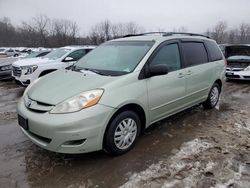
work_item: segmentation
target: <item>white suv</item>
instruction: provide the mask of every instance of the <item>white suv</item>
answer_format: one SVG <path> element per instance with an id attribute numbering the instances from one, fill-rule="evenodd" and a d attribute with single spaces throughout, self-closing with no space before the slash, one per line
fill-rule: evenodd
<path id="1" fill-rule="evenodd" d="M 28 85 L 37 78 L 59 69 L 63 69 L 73 65 L 76 61 L 83 57 L 84 55 L 96 47 L 94 46 L 68 46 L 60 48 L 54 50 L 41 58 L 37 58 L 23 59 L 19 60 L 12 64 L 12 76 L 15 80 L 18 83 L 24 86 Z"/>

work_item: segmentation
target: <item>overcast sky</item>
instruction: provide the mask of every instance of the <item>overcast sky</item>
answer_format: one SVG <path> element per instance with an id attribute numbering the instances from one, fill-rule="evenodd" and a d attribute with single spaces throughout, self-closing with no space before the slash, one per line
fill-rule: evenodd
<path id="1" fill-rule="evenodd" d="M 30 20 L 34 15 L 44 14 L 51 18 L 60 18 L 69 19 L 76 22 L 80 28 L 80 33 L 85 34 L 89 31 L 91 27 L 97 23 L 107 19 L 115 23 L 120 22 L 128 22 L 132 21 L 144 27 L 148 31 L 160 30 L 171 31 L 175 28 L 179 28 L 183 26 L 191 32 L 204 32 L 208 27 L 212 27 L 219 21 L 227 21 L 228 25 L 232 27 L 239 25 L 241 22 L 250 23 L 249 6 L 250 8 L 250 0 L 0 0 L 0 17 L 9 17 L 14 24 L 19 24 L 23 21 Z"/>

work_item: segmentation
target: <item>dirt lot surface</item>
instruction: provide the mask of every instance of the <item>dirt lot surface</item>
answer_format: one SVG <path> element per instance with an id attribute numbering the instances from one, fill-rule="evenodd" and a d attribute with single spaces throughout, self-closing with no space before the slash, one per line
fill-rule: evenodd
<path id="1" fill-rule="evenodd" d="M 155 124 L 142 135 L 134 148 L 128 153 L 122 156 L 116 157 L 107 156 L 103 151 L 88 154 L 78 155 L 66 155 L 53 153 L 39 148 L 30 142 L 21 132 L 17 124 L 15 108 L 17 100 L 21 96 L 24 89 L 10 82 L 0 82 L 0 187 L 100 187 L 162 187 L 166 188 L 191 187 L 223 187 L 250 187 L 250 82 L 231 82 L 225 83 L 224 91 L 217 109 L 209 110 L 203 110 L 202 106 L 197 106 Z"/>

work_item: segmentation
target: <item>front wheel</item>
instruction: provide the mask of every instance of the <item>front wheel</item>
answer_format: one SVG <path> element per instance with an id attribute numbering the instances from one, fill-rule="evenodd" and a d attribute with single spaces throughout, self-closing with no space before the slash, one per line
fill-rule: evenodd
<path id="1" fill-rule="evenodd" d="M 210 109 L 214 108 L 217 104 L 219 100 L 221 89 L 222 88 L 218 85 L 220 84 L 214 83 L 210 91 L 207 99 L 203 104 L 204 108 L 209 109 Z"/>
<path id="2" fill-rule="evenodd" d="M 120 155 L 125 153 L 131 149 L 135 143 L 138 136 L 140 132 L 141 124 L 140 120 L 138 116 L 135 112 L 131 111 L 124 111 L 116 116 L 112 121 L 109 126 L 105 135 L 104 142 L 104 150 L 109 153 L 113 155 Z"/>

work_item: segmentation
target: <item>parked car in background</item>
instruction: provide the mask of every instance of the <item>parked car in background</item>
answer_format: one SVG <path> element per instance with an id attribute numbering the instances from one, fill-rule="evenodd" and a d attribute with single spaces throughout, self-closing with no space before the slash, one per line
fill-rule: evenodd
<path id="1" fill-rule="evenodd" d="M 45 149 L 61 153 L 84 153 L 103 149 L 109 153 L 116 155 L 123 154 L 131 149 L 141 132 L 155 122 L 198 104 L 203 104 L 205 108 L 214 108 L 218 102 L 225 76 L 225 61 L 223 55 L 215 41 L 200 35 L 187 33 L 166 33 L 162 35 L 148 35 L 144 34 L 114 40 L 104 43 L 82 58 L 69 70 L 59 70 L 34 81 L 26 90 L 17 107 L 18 118 L 21 129 L 26 136 L 36 144 Z"/>
<path id="2" fill-rule="evenodd" d="M 0 58 L 0 80 L 12 79 L 12 73 L 11 75 L 12 69 L 12 64 L 16 61 L 20 59 L 20 56 L 16 57 L 6 58 Z M 24 59 L 26 59 L 40 57 L 44 56 L 50 52 L 51 51 L 41 51 L 39 52 L 34 52 L 24 57 Z"/>
<path id="3" fill-rule="evenodd" d="M 60 48 L 54 50 L 41 58 L 22 59 L 14 63 L 13 62 L 12 68 L 13 67 L 12 75 L 16 82 L 24 86 L 28 85 L 33 81 L 40 77 L 59 69 L 63 69 L 67 67 L 71 66 L 77 61 L 90 51 L 96 47 L 94 46 L 68 46 Z"/>
<path id="4" fill-rule="evenodd" d="M 8 49 L 2 52 L 2 54 L 7 56 L 8 57 L 12 57 L 10 56 L 15 57 L 16 57 L 21 53 L 19 52 L 21 51 L 17 50 L 11 48 L 9 49 Z"/>
<path id="5" fill-rule="evenodd" d="M 18 59 L 16 58 L 12 57 L 14 58 L 0 58 L 0 80 L 7 80 L 12 79 L 11 73 L 12 69 L 12 63 L 16 61 Z"/>
<path id="6" fill-rule="evenodd" d="M 223 50 L 227 61 L 226 76 L 227 80 L 233 80 L 231 79 L 242 80 L 250 80 L 250 45 L 223 45 L 223 47 L 221 47 Z"/>
<path id="7" fill-rule="evenodd" d="M 23 57 L 23 59 L 26 59 L 38 57 L 42 57 L 46 55 L 52 51 L 39 51 L 37 52 L 32 52 L 29 54 Z"/>

